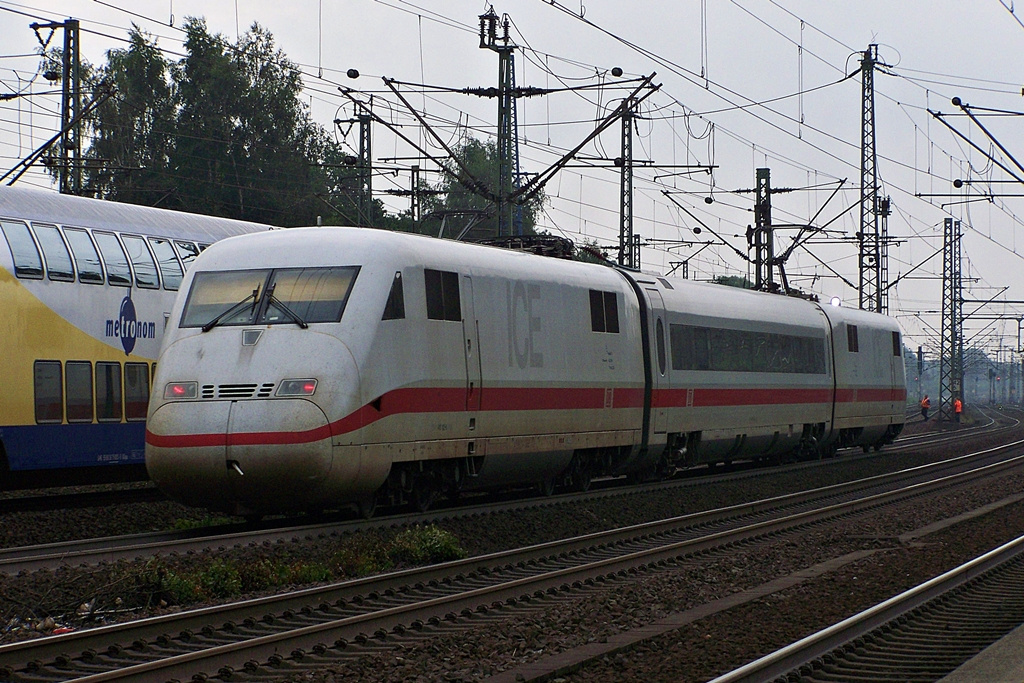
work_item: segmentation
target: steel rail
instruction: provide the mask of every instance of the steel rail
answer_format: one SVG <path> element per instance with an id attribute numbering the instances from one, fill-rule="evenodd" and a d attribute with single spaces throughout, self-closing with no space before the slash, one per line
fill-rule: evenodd
<path id="1" fill-rule="evenodd" d="M 959 587 L 1016 559 L 1024 552 L 1024 535 L 956 568 L 779 650 L 714 679 L 709 683 L 760 683 L 786 677 L 789 673 L 803 668 L 857 639 L 861 638 L 918 608 L 953 591 Z"/>
<path id="2" fill-rule="evenodd" d="M 388 630 L 439 615 L 542 595 L 551 590 L 620 576 L 641 566 L 650 566 L 746 540 L 773 535 L 921 495 L 1024 465 L 1024 454 L 962 472 L 795 513 L 776 512 L 777 517 L 674 542 L 667 533 L 682 526 L 692 529 L 698 514 L 443 564 L 251 601 L 115 625 L 0 647 L 0 665 L 13 672 L 21 661 L 53 661 L 69 651 L 107 651 L 115 642 L 126 648 L 177 631 L 188 633 L 210 628 L 210 624 L 262 617 L 270 609 L 279 614 L 319 604 L 349 600 L 355 595 L 389 595 L 393 601 L 427 587 L 452 589 L 451 594 L 413 600 L 409 603 L 254 638 L 81 678 L 89 683 L 110 680 L 152 680 L 157 671 L 166 678 L 187 677 L 198 670 L 213 671 L 289 647 L 293 649 L 328 647 L 336 638 Z M 726 518 L 779 508 L 784 498 L 796 505 L 801 496 L 786 496 L 757 504 L 731 507 Z M 468 576 L 491 585 L 460 590 L 457 584 Z M 626 542 L 642 539 L 655 546 L 633 551 Z M 545 570 L 540 563 L 554 561 L 578 565 Z M 586 560 L 584 551 L 596 552 L 598 559 Z M 818 491 L 835 492 L 842 485 Z M 453 577 L 453 586 L 442 585 Z M 986 451 L 1007 450 L 1007 446 Z M 526 570 L 531 576 L 517 576 Z"/>

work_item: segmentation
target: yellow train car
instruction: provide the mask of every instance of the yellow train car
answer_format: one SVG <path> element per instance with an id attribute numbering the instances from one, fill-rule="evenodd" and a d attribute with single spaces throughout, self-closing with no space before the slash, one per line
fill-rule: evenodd
<path id="1" fill-rule="evenodd" d="M 0 488 L 38 487 L 144 478 L 144 428 L 154 364 L 175 294 L 192 260 L 212 242 L 235 235 L 270 229 L 265 225 L 4 186 L 0 188 L 0 379 Z"/>

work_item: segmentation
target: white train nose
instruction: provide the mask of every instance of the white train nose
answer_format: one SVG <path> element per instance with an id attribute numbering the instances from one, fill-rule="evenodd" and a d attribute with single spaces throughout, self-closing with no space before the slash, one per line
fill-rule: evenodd
<path id="1" fill-rule="evenodd" d="M 146 461 L 149 475 L 156 485 L 169 496 L 183 503 L 243 515 L 255 510 L 267 513 L 294 509 L 294 501 L 306 499 L 330 472 L 332 448 L 330 425 L 323 411 L 313 402 L 302 399 L 268 399 L 264 400 L 179 402 L 161 405 L 150 417 L 147 427 Z M 187 433 L 177 434 L 174 429 L 190 425 Z"/>

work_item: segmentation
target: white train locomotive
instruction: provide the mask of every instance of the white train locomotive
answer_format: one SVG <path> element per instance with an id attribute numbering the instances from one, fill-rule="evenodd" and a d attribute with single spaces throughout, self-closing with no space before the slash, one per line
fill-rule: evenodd
<path id="1" fill-rule="evenodd" d="M 407 501 L 425 509 L 439 494 L 520 485 L 587 487 L 594 476 L 627 475 L 640 480 L 694 463 L 834 452 L 840 446 L 880 447 L 897 436 L 905 420 L 906 387 L 899 326 L 886 316 L 796 299 L 475 245 L 370 229 L 324 227 L 269 232 L 226 239 L 205 250 L 185 277 L 159 357 L 147 422 L 146 461 L 150 477 L 164 492 L 183 503 L 249 516 L 356 504 L 368 513 L 376 500 Z"/>

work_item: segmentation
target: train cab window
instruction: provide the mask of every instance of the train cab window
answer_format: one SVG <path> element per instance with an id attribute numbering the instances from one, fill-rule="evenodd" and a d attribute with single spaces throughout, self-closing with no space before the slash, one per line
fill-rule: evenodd
<path id="1" fill-rule="evenodd" d="M 93 375 L 91 363 L 86 361 L 67 361 L 65 368 L 66 409 L 67 421 L 71 423 L 91 423 L 93 419 Z"/>
<path id="2" fill-rule="evenodd" d="M 163 281 L 164 289 L 171 290 L 178 290 L 183 276 L 183 270 L 170 240 L 159 238 L 150 237 L 149 242 L 157 259 L 159 268 Z"/>
<path id="3" fill-rule="evenodd" d="M 847 331 L 848 345 L 849 352 L 859 352 L 859 348 L 858 329 L 856 325 L 846 324 Z"/>
<path id="4" fill-rule="evenodd" d="M 454 272 L 424 269 L 427 311 L 428 319 L 451 321 L 462 321 L 458 273 Z"/>
<path id="5" fill-rule="evenodd" d="M 258 323 L 266 324 L 293 323 L 295 315 L 306 323 L 339 322 L 343 312 L 354 281 L 359 269 L 350 266 L 344 267 L 292 268 L 275 270 L 268 286 L 272 297 L 260 307 Z"/>
<path id="6" fill-rule="evenodd" d="M 73 263 L 67 246 L 64 242 L 57 227 L 53 225 L 39 224 L 33 224 L 36 237 L 42 250 L 46 266 L 47 276 L 50 280 L 61 281 L 74 281 L 75 277 Z"/>
<path id="7" fill-rule="evenodd" d="M 144 363 L 125 363 L 124 371 L 125 399 L 125 417 L 127 421 L 138 421 L 145 420 L 147 412 L 150 392 L 149 375 L 149 366 Z"/>
<path id="8" fill-rule="evenodd" d="M 902 356 L 902 345 L 901 336 L 898 331 L 892 331 L 892 340 L 893 356 L 898 357 Z"/>
<path id="9" fill-rule="evenodd" d="M 148 288 L 152 289 L 159 288 L 159 282 L 156 264 L 142 237 L 130 235 L 122 235 L 121 239 L 127 251 L 135 273 L 136 285 L 141 288 Z"/>
<path id="10" fill-rule="evenodd" d="M 174 246 L 186 272 L 200 252 L 200 248 L 194 243 L 185 241 L 175 240 Z"/>
<path id="11" fill-rule="evenodd" d="M 63 401 L 61 375 L 61 365 L 59 361 L 36 361 L 34 365 L 34 385 L 35 419 L 38 424 L 61 424 L 63 417 Z"/>
<path id="12" fill-rule="evenodd" d="M 101 254 L 106 267 L 108 284 L 115 286 L 132 286 L 132 275 L 127 256 L 116 236 L 111 233 L 94 231 L 93 235 Z"/>
<path id="13" fill-rule="evenodd" d="M 592 331 L 596 332 L 619 333 L 619 324 L 616 292 L 607 292 L 595 290 L 589 290 L 592 325 Z"/>
<path id="14" fill-rule="evenodd" d="M 102 284 L 104 280 L 103 273 L 98 253 L 89 235 L 83 228 L 65 228 L 64 233 L 70 245 L 75 262 L 79 281 L 84 283 L 97 284 Z"/>
<path id="15" fill-rule="evenodd" d="M 121 367 L 119 363 L 113 362 L 97 362 L 95 370 L 96 404 L 96 417 L 99 422 L 120 422 L 122 414 L 122 398 Z"/>
<path id="16" fill-rule="evenodd" d="M 43 275 L 42 262 L 38 249 L 26 224 L 21 222 L 13 221 L 0 221 L 0 227 L 12 252 L 16 276 L 20 278 L 35 279 L 42 279 Z"/>
<path id="17" fill-rule="evenodd" d="M 404 294 L 401 272 L 396 272 L 392 284 L 381 320 L 405 319 Z"/>
<path id="18" fill-rule="evenodd" d="M 182 314 L 181 327 L 203 327 L 208 325 L 303 324 L 340 321 L 359 268 L 354 266 L 296 268 L 272 270 L 263 269 L 228 271 L 206 271 L 196 273 Z"/>

